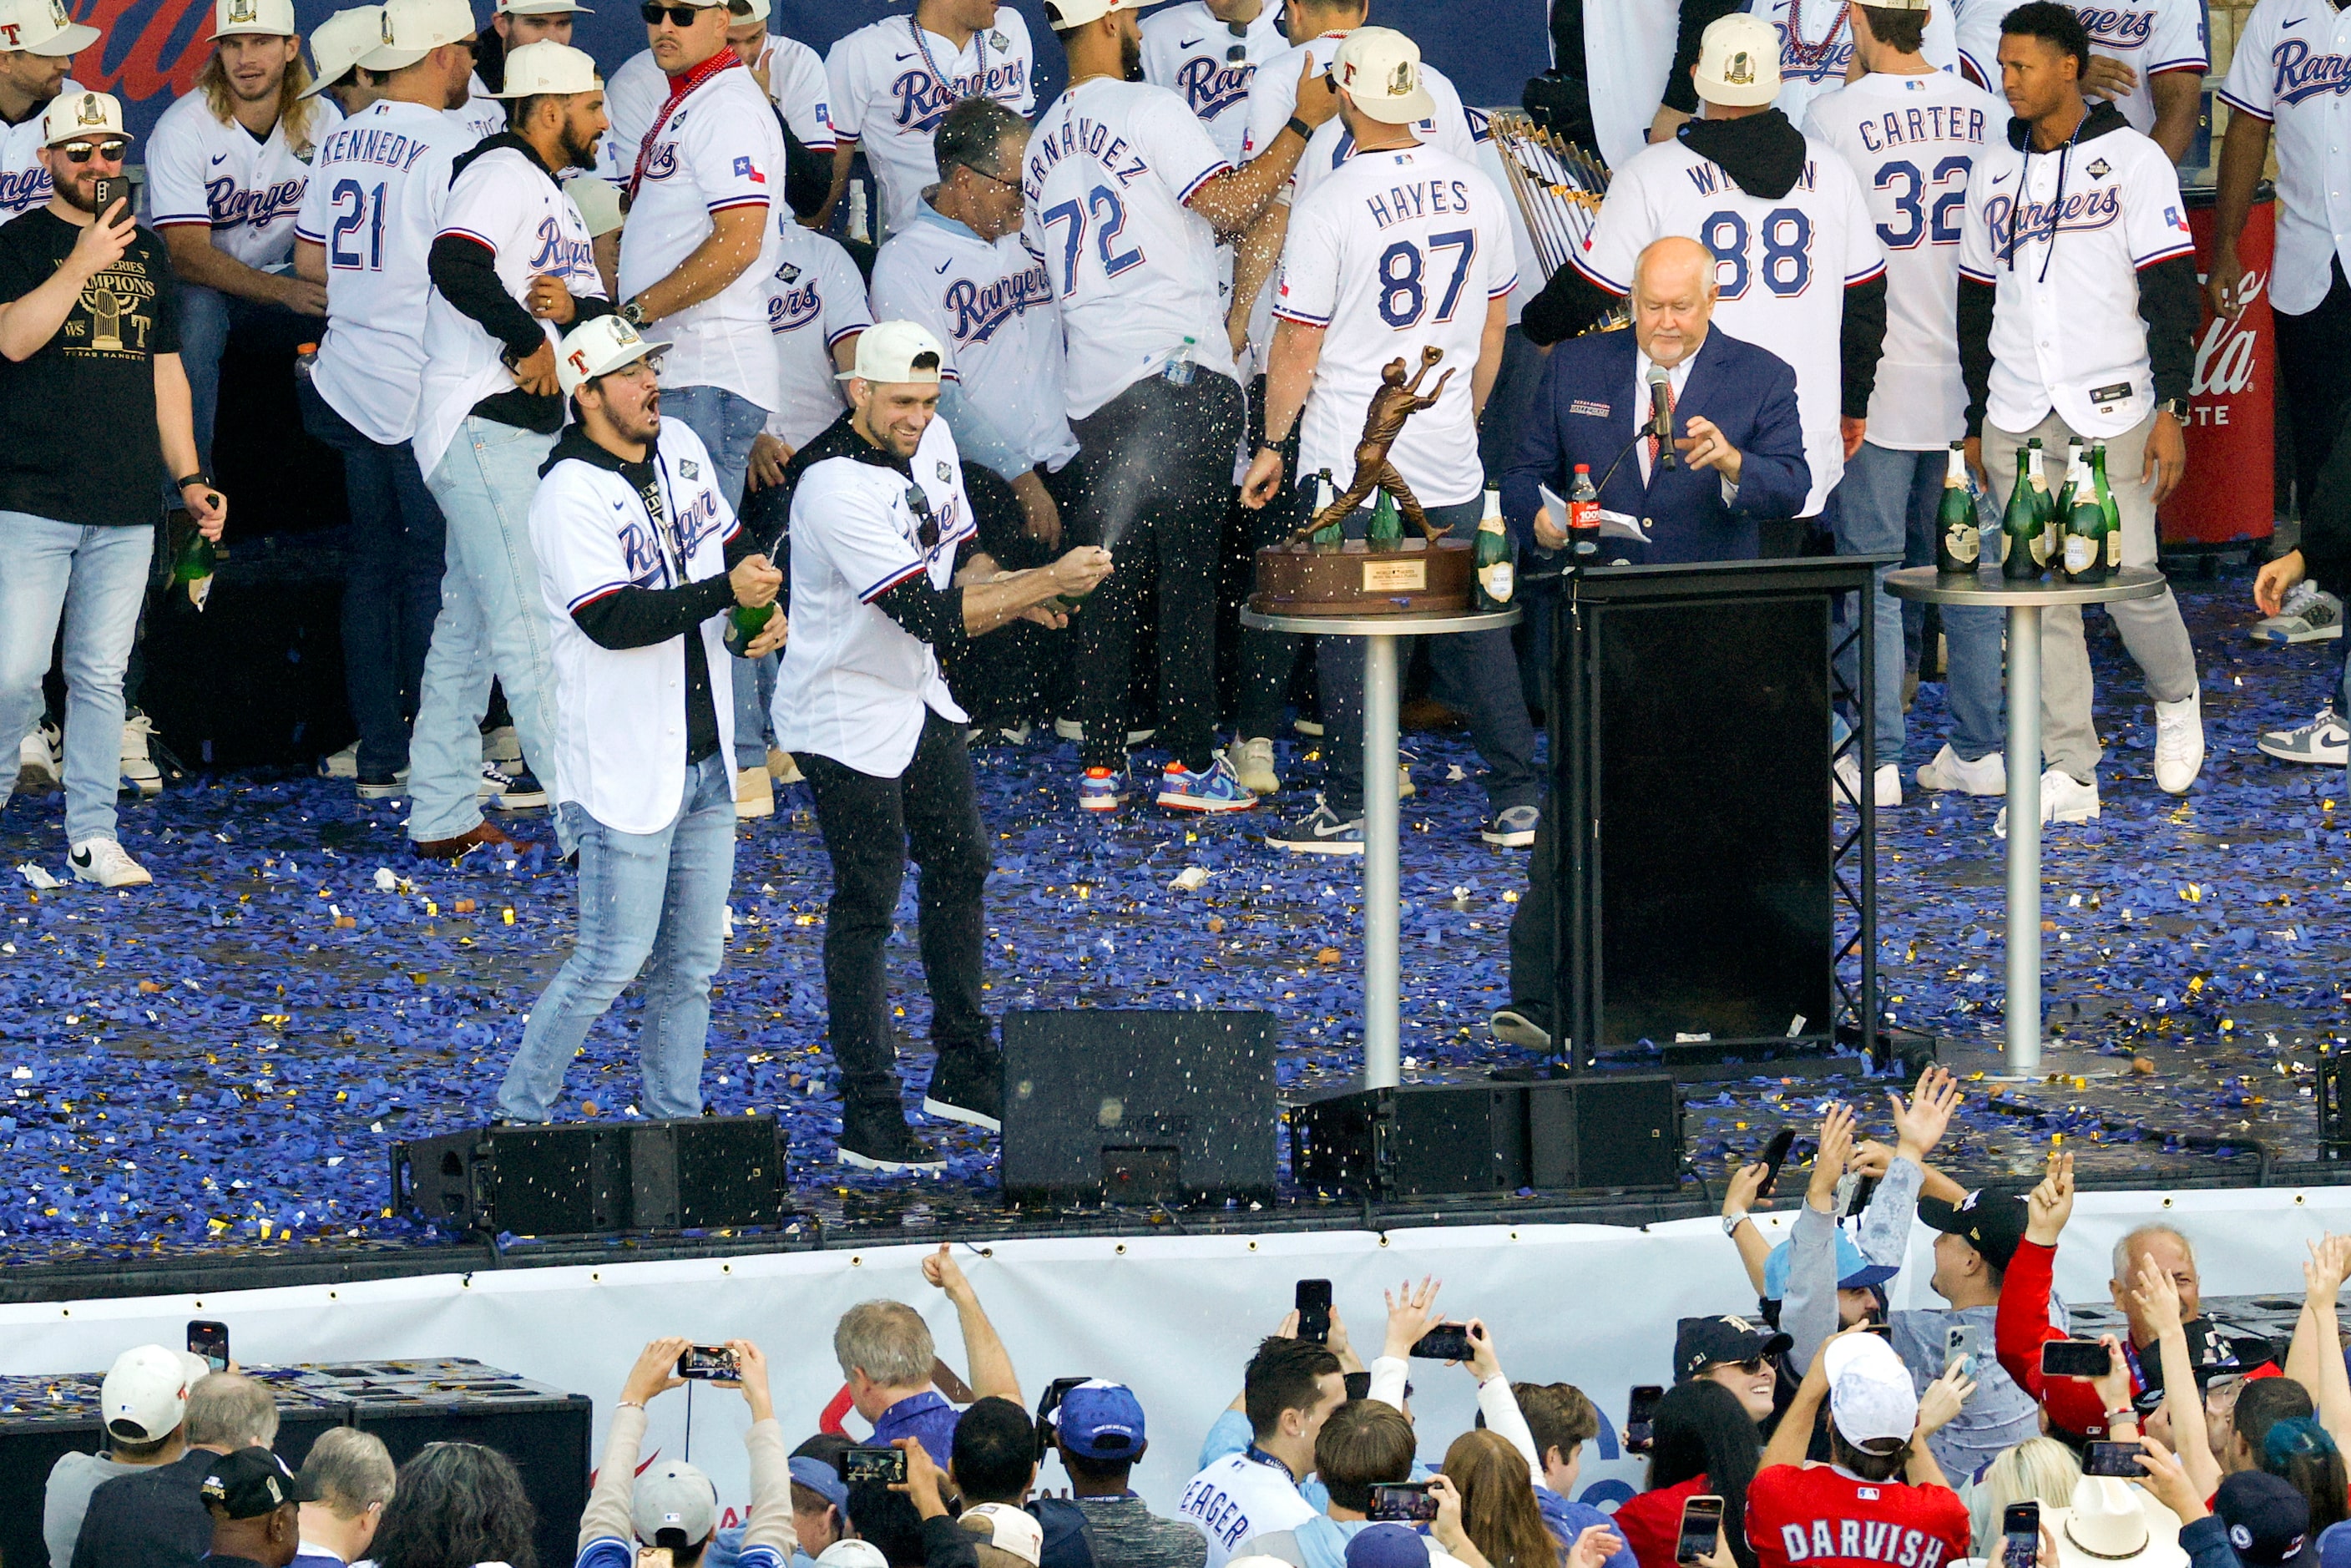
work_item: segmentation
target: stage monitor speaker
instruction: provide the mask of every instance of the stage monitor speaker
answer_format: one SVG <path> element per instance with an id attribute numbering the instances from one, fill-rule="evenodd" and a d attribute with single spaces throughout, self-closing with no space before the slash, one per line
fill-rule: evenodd
<path id="1" fill-rule="evenodd" d="M 1379 1197 L 1674 1186 L 1680 1176 L 1679 1109 L 1670 1073 L 1592 1075 L 1530 1082 L 1425 1085 L 1352 1092 L 1295 1106 L 1289 1111 L 1293 1176 L 1303 1186 L 1356 1191 Z"/>
<path id="2" fill-rule="evenodd" d="M 786 1137 L 771 1114 L 532 1126 L 496 1125 L 392 1145 L 394 1207 L 470 1232 L 541 1236 L 778 1225 L 794 1212 L 786 1181 Z"/>
<path id="3" fill-rule="evenodd" d="M 1276 1018 L 1263 1011 L 1011 1009 L 1004 1017 L 1005 1076 L 1001 1182 L 1008 1205 L 1270 1201 L 1275 1194 L 1278 1115 L 1275 1100 Z"/>

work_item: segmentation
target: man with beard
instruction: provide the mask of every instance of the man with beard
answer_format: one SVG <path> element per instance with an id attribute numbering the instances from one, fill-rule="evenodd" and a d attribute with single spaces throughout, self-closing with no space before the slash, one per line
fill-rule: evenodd
<path id="1" fill-rule="evenodd" d="M 478 721 L 498 676 L 528 759 L 545 768 L 556 747 L 547 622 L 535 612 L 538 573 L 526 521 L 541 467 L 565 422 L 555 371 L 554 337 L 565 328 L 610 311 L 585 220 L 559 181 L 563 170 L 590 166 L 605 123 L 601 86 L 589 55 L 549 40 L 524 46 L 507 57 L 503 78 L 509 129 L 458 157 L 428 258 L 434 290 L 427 306 L 414 457 L 447 528 L 448 564 L 422 680 L 413 747 L 416 832 L 441 840 L 480 830 Z"/>
<path id="2" fill-rule="evenodd" d="M 0 230 L 0 734 L 24 735 L 38 712 L 41 682 L 70 591 L 63 650 L 68 695 L 64 775 L 67 828 L 75 878 L 114 888 L 147 884 L 152 878 L 117 841 L 115 799 L 124 672 L 152 557 L 155 471 L 171 474 L 193 519 L 207 538 L 219 538 L 227 507 L 198 461 L 179 345 L 175 286 L 162 241 L 132 223 L 122 197 L 96 211 L 98 180 L 120 182 L 130 143 L 120 102 L 110 95 L 81 92 L 54 99 L 45 116 L 52 196 L 43 208 Z M 60 433 L 96 417 L 107 438 L 78 443 L 60 440 Z M 15 780 L 0 775 L 0 804 Z"/>
<path id="3" fill-rule="evenodd" d="M 49 198 L 52 182 L 46 158 L 45 108 L 55 99 L 83 90 L 68 74 L 75 54 L 99 42 L 98 28 L 72 22 L 60 0 L 0 0 L 0 225 L 37 208 Z"/>

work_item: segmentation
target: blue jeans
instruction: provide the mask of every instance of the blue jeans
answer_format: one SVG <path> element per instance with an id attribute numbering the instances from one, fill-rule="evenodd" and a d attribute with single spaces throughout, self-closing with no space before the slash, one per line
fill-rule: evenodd
<path id="1" fill-rule="evenodd" d="M 1533 763 L 1534 740 L 1510 632 L 1505 630 L 1449 634 L 1432 638 L 1429 659 L 1438 685 L 1467 708 L 1477 750 L 1489 767 L 1484 787 L 1492 813 L 1541 802 L 1544 784 Z M 1325 637 L 1317 653 L 1327 735 L 1324 747 L 1326 802 L 1342 818 L 1360 816 L 1363 807 L 1364 639 Z M 1459 538 L 1472 537 L 1482 511 L 1481 500 L 1425 508 L 1432 524 Z M 1349 537 L 1361 537 L 1370 514 L 1359 510 L 1345 524 Z M 1403 639 L 1397 652 L 1398 679 L 1409 666 L 1412 639 Z"/>
<path id="2" fill-rule="evenodd" d="M 147 586 L 155 533 L 151 527 L 82 527 L 16 512 L 0 513 L 0 734 L 20 738 L 32 729 L 42 713 L 42 685 L 63 612 L 63 668 L 67 685 L 63 766 L 68 844 L 117 837 L 116 797 L 124 718 L 123 678 Z M 0 806 L 14 790 L 15 773 L 0 774 Z"/>
<path id="3" fill-rule="evenodd" d="M 682 420 L 703 441 L 716 465 L 720 491 L 731 509 L 740 506 L 752 444 L 764 428 L 768 413 L 746 398 L 719 387 L 705 385 L 662 389 L 663 414 Z M 769 711 L 779 655 L 770 653 L 757 661 L 729 659 L 735 712 L 735 765 L 738 769 L 764 766 L 770 727 Z"/>
<path id="4" fill-rule="evenodd" d="M 539 997 L 497 1094 L 497 1114 L 528 1123 L 549 1121 L 569 1065 L 591 1025 L 641 971 L 647 973 L 639 1049 L 643 1113 L 652 1117 L 688 1117 L 701 1114 L 700 1078 L 709 1020 L 709 984 L 724 955 L 724 912 L 733 873 L 736 828 L 731 772 L 723 753 L 687 768 L 680 813 L 667 827 L 650 834 L 623 833 L 601 824 L 574 800 L 557 807 L 579 849 L 577 934 L 573 952 Z"/>
<path id="5" fill-rule="evenodd" d="M 427 484 L 446 521 L 446 578 L 423 671 L 412 752 L 410 838 L 417 843 L 455 838 L 479 825 L 482 749 L 479 727 L 494 675 L 500 681 L 527 758 L 537 768 L 551 768 L 556 746 L 549 617 L 528 527 L 528 508 L 554 437 L 470 415 L 465 419 Z M 556 819 L 559 841 L 569 849 L 564 818 Z"/>
<path id="6" fill-rule="evenodd" d="M 408 714 L 414 711 L 432 630 L 440 607 L 445 548 L 443 516 L 423 481 L 409 444 L 385 446 L 371 440 L 343 419 L 307 380 L 297 380 L 305 431 L 341 454 L 350 522 L 341 618 L 349 706 L 359 735 L 359 766 L 362 773 L 390 775 L 409 762 Z"/>

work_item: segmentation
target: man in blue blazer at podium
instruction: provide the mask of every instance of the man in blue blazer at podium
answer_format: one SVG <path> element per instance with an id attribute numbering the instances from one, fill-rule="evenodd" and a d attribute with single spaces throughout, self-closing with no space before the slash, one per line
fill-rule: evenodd
<path id="1" fill-rule="evenodd" d="M 1774 354 L 1709 327 L 1717 295 L 1714 256 L 1696 240 L 1677 236 L 1657 240 L 1641 252 L 1631 292 L 1631 330 L 1593 333 L 1562 341 L 1552 350 L 1534 405 L 1525 417 L 1516 461 L 1502 476 L 1504 513 L 1519 534 L 1522 562 L 1529 547 L 1553 553 L 1567 549 L 1566 518 L 1541 507 L 1538 485 L 1568 497 L 1576 464 L 1589 465 L 1603 509 L 1633 521 L 1647 543 L 1614 531 L 1602 542 L 1601 560 L 1656 564 L 1753 559 L 1759 554 L 1759 522 L 1794 517 L 1804 503 L 1812 477 L 1803 455 L 1793 370 Z M 1668 463 L 1654 433 L 1659 383 L 1673 450 Z"/>

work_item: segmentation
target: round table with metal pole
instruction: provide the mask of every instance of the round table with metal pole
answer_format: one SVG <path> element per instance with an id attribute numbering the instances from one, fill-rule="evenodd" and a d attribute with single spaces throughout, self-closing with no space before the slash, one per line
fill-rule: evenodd
<path id="1" fill-rule="evenodd" d="M 2166 591 L 2167 580 L 2159 570 L 2125 567 L 2102 582 L 2073 583 L 2055 574 L 2042 580 L 2008 580 L 1991 568 L 1971 576 L 1943 576 L 1931 566 L 1895 570 L 1886 579 L 1887 591 L 1896 598 L 1949 606 L 1999 607 L 2007 610 L 2007 824 L 2006 1065 L 2012 1075 L 2032 1075 L 2040 1069 L 2043 1050 L 2041 833 L 2041 610 L 2153 597 Z"/>
<path id="2" fill-rule="evenodd" d="M 1400 638 L 1508 629 L 1521 619 L 1517 607 L 1491 612 L 1381 614 L 1347 617 L 1262 613 L 1244 606 L 1240 623 L 1249 630 L 1320 636 L 1360 637 L 1364 640 L 1364 1069 L 1362 1088 L 1394 1088 L 1400 1083 L 1399 673 L 1396 649 Z"/>

